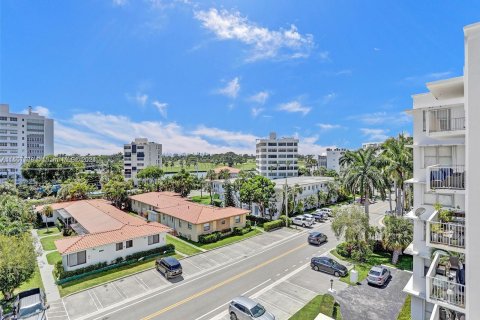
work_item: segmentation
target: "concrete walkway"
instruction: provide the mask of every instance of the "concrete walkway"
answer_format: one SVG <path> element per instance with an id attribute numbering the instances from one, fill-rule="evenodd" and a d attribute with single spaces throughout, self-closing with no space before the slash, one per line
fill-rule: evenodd
<path id="1" fill-rule="evenodd" d="M 44 251 L 41 245 L 39 237 L 36 230 L 32 228 L 31 233 L 34 240 L 34 244 L 37 255 L 37 262 L 40 271 L 41 277 L 46 295 L 47 301 L 54 301 L 60 299 L 60 294 L 56 285 L 55 280 L 53 274 L 54 266 L 49 264 L 48 263 L 46 256 L 50 251 Z"/>

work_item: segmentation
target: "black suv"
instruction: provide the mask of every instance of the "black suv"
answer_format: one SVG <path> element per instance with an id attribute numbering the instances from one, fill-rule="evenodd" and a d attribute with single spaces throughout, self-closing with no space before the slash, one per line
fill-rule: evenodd
<path id="1" fill-rule="evenodd" d="M 308 243 L 311 244 L 315 244 L 319 245 L 325 242 L 327 242 L 328 239 L 326 235 L 322 233 L 318 232 L 311 232 L 308 237 Z"/>
<path id="2" fill-rule="evenodd" d="M 176 277 L 181 275 L 182 273 L 182 267 L 180 263 L 176 258 L 172 257 L 167 257 L 156 260 L 155 266 L 156 264 L 156 269 L 164 275 L 166 279 L 168 279 Z"/>
<path id="3" fill-rule="evenodd" d="M 330 258 L 326 257 L 313 257 L 311 260 L 311 267 L 316 271 L 321 271 L 327 273 L 332 274 L 337 277 L 342 276 L 342 277 L 348 274 L 348 270 L 345 266 L 340 264 L 336 261 Z"/>

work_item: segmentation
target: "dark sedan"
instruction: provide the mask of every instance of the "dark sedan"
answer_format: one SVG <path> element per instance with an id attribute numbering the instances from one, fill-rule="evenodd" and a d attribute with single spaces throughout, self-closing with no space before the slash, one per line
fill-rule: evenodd
<path id="1" fill-rule="evenodd" d="M 326 235 L 320 232 L 311 232 L 308 237 L 308 243 L 310 244 L 314 244 L 319 245 L 323 243 L 328 241 L 328 239 Z"/>
<path id="2" fill-rule="evenodd" d="M 326 257 L 315 257 L 311 259 L 311 267 L 316 271 L 321 271 L 327 273 L 332 274 L 337 277 L 344 276 L 348 274 L 348 270 L 345 266 L 330 258 Z"/>

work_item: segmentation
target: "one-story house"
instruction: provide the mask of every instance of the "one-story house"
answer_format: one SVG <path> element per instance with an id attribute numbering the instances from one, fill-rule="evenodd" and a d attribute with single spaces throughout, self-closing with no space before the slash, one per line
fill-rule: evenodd
<path id="1" fill-rule="evenodd" d="M 200 235 L 209 234 L 218 231 L 229 232 L 235 227 L 242 228 L 246 227 L 246 216 L 251 211 L 233 207 L 220 208 L 196 203 L 188 200 L 175 193 L 169 192 L 151 192 L 142 194 L 130 196 L 132 210 L 137 213 L 148 218 L 148 220 L 159 222 L 173 229 L 174 233 L 198 243 Z"/>
<path id="2" fill-rule="evenodd" d="M 55 203 L 50 205 L 54 211 L 53 218 L 62 220 L 64 224 L 74 230 L 77 235 L 63 238 L 55 241 L 56 248 L 62 256 L 62 263 L 65 271 L 69 271 L 103 262 L 112 263 L 118 258 L 124 258 L 128 255 L 157 248 L 166 245 L 166 233 L 171 232 L 171 228 L 156 222 L 149 222 L 143 219 L 128 214 L 111 205 L 108 201 L 97 199 Z M 41 212 L 42 207 L 37 207 L 37 211 Z"/>
<path id="3" fill-rule="evenodd" d="M 230 175 L 230 178 L 234 178 L 238 177 L 238 173 L 239 174 L 241 170 L 240 169 L 227 166 L 222 166 L 224 167 L 218 167 L 214 169 L 215 174 L 219 175 L 218 174 L 223 171 L 228 171 Z"/>

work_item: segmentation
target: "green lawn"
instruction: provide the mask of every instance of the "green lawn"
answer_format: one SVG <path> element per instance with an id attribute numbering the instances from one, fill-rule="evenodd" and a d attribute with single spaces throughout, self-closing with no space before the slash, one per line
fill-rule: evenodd
<path id="1" fill-rule="evenodd" d="M 412 256 L 406 255 L 400 256 L 399 261 L 396 265 L 391 264 L 391 260 L 392 256 L 391 253 L 383 252 L 374 253 L 370 256 L 366 262 L 362 263 L 358 263 L 351 259 L 340 256 L 334 248 L 331 252 L 334 256 L 341 260 L 347 261 L 355 265 L 355 269 L 358 273 L 358 282 L 362 281 L 367 277 L 368 273 L 372 266 L 381 264 L 396 268 L 398 269 L 412 271 L 413 267 L 413 260 Z M 339 280 L 352 285 L 356 285 L 350 282 L 348 274 L 347 276 L 341 278 Z"/>
<path id="2" fill-rule="evenodd" d="M 46 256 L 47 260 L 50 265 L 55 265 L 57 261 L 61 261 L 63 259 L 58 251 L 53 251 L 55 252 L 48 253 Z"/>
<path id="3" fill-rule="evenodd" d="M 397 318 L 397 320 L 411 320 L 411 296 L 409 295 L 407 295 L 405 302 Z"/>
<path id="4" fill-rule="evenodd" d="M 210 195 L 207 193 L 203 193 L 205 194 L 201 197 L 202 196 L 194 196 L 190 198 L 190 199 L 194 202 L 200 203 L 206 205 L 210 205 L 211 203 Z M 216 194 L 214 196 L 213 194 L 213 199 L 218 199 L 220 195 Z"/>
<path id="5" fill-rule="evenodd" d="M 116 279 L 149 269 L 154 268 L 154 261 L 163 255 L 158 255 L 160 256 L 153 257 L 146 260 L 129 265 L 120 267 L 115 269 L 109 270 L 80 279 L 63 284 L 58 286 L 60 293 L 62 297 L 75 292 L 108 282 Z M 172 255 L 179 259 L 182 258 L 178 255 Z"/>
<path id="6" fill-rule="evenodd" d="M 60 233 L 56 227 L 50 227 L 48 231 L 48 233 L 46 228 L 44 229 L 38 229 L 37 232 L 38 236 L 41 237 L 49 235 L 58 234 Z"/>
<path id="7" fill-rule="evenodd" d="M 61 234 L 57 234 L 59 235 L 50 236 L 41 238 L 40 241 L 43 248 L 46 251 L 56 250 L 56 245 L 55 247 L 54 241 L 59 239 L 63 238 L 63 235 Z"/>
<path id="8" fill-rule="evenodd" d="M 218 167 L 222 167 L 226 164 L 215 164 L 211 162 L 202 162 L 198 164 L 198 171 L 207 171 Z M 256 166 L 255 159 L 250 159 L 245 163 L 235 165 L 232 167 L 244 170 L 254 170 Z M 167 166 L 169 167 L 164 166 L 163 170 L 167 173 L 174 173 L 179 172 L 182 168 L 178 160 L 173 167 Z M 183 167 L 185 170 L 193 173 L 197 171 L 197 167 L 191 165 L 187 167 L 185 166 Z"/>
<path id="9" fill-rule="evenodd" d="M 258 229 L 253 228 L 251 231 L 243 235 L 231 236 L 220 240 L 214 243 L 210 243 L 206 244 L 197 243 L 186 240 L 184 240 L 190 242 L 193 244 L 203 249 L 209 250 L 222 246 L 231 244 L 257 235 L 263 232 Z"/>
<path id="10" fill-rule="evenodd" d="M 325 311 L 326 307 L 323 302 L 324 295 L 318 295 L 309 302 L 301 309 L 294 314 L 289 320 L 313 320 L 317 317 L 319 313 L 325 313 L 321 311 Z M 340 309 L 340 305 L 335 302 L 333 309 L 333 318 L 337 320 L 342 320 Z M 332 316 L 332 314 L 327 314 L 327 316 Z"/>
<path id="11" fill-rule="evenodd" d="M 175 246 L 175 250 L 176 250 L 186 255 L 192 255 L 201 252 L 201 251 L 191 245 L 187 244 L 184 242 L 179 240 L 175 237 L 167 234 L 167 243 L 172 244 Z"/>

